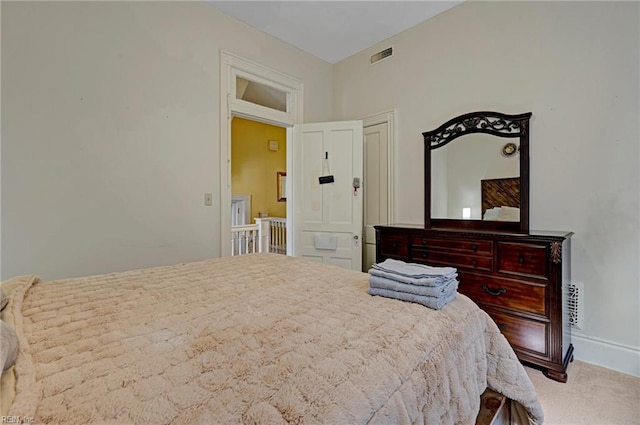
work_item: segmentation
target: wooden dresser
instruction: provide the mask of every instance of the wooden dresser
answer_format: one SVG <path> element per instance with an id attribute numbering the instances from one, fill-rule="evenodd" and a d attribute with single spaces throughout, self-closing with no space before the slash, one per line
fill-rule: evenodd
<path id="1" fill-rule="evenodd" d="M 572 357 L 573 350 L 566 306 L 566 293 L 570 276 L 570 242 L 571 232 L 530 232 L 526 234 L 515 234 L 486 231 L 429 229 L 407 226 L 376 226 L 376 261 L 381 262 L 388 258 L 437 266 L 450 266 L 458 268 L 459 291 L 472 299 L 492 317 L 513 348 L 520 360 L 542 370 L 547 377 L 562 382 L 567 380 L 566 368 Z"/>

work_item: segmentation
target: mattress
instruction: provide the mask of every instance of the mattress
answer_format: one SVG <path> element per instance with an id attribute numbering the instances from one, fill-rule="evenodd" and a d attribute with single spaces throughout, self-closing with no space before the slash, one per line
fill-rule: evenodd
<path id="1" fill-rule="evenodd" d="M 480 396 L 487 386 L 514 400 L 521 414 L 520 423 L 542 423 L 543 416 L 533 386 L 512 350 L 491 319 L 463 294 L 438 311 L 415 304 L 368 295 L 368 275 L 287 256 L 272 254 L 252 254 L 178 265 L 42 283 L 37 277 L 27 278 L 10 294 L 9 307 L 21 345 L 15 368 L 15 397 L 8 413 L 45 424 L 121 423 L 126 424 L 365 424 L 473 424 L 479 410 Z M 3 388 L 3 398 L 13 389 Z"/>

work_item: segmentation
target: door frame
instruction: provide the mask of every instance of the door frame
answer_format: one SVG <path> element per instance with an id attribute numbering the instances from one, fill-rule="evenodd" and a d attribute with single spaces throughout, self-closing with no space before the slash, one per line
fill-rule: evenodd
<path id="1" fill-rule="evenodd" d="M 388 162 L 387 167 L 387 198 L 388 202 L 387 209 L 388 224 L 395 224 L 394 204 L 395 205 L 394 199 L 395 187 L 394 181 L 395 171 L 395 141 L 397 138 L 397 124 L 396 126 L 397 112 L 396 108 L 371 115 L 362 118 L 363 124 L 363 129 L 370 126 L 387 123 L 387 158 Z"/>
<path id="2" fill-rule="evenodd" d="M 229 241 L 231 237 L 231 132 L 231 118 L 236 116 L 286 128 L 286 137 L 287 199 L 287 256 L 293 252 L 293 238 L 292 231 L 293 209 L 291 199 L 295 196 L 292 183 L 294 178 L 292 162 L 294 145 L 293 140 L 293 125 L 303 123 L 303 83 L 294 77 L 220 49 L 220 154 L 219 158 L 220 174 L 220 236 L 219 240 L 220 256 L 229 256 L 231 252 Z M 236 98 L 236 75 L 286 92 L 287 96 L 287 110 L 283 112 L 255 104 Z"/>

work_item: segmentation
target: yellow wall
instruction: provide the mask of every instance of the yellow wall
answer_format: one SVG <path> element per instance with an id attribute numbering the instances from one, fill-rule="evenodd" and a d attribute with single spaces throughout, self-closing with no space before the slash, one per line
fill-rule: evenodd
<path id="1" fill-rule="evenodd" d="M 258 217 L 258 212 L 268 212 L 270 217 L 286 217 L 286 202 L 278 202 L 276 190 L 277 176 L 277 171 L 286 171 L 286 132 L 283 128 L 235 117 L 232 121 L 232 146 L 231 150 L 232 190 L 233 195 L 251 195 L 251 219 Z M 278 151 L 269 150 L 269 140 L 278 140 Z"/>

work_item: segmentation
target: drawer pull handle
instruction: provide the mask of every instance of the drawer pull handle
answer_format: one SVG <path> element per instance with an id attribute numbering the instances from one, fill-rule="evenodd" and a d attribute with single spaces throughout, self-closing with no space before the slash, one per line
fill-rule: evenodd
<path id="1" fill-rule="evenodd" d="M 517 260 L 519 264 L 524 264 L 525 260 L 524 256 L 520 255 L 518 258 L 518 260 Z"/>
<path id="2" fill-rule="evenodd" d="M 508 325 L 504 323 L 500 323 L 502 324 L 498 324 L 498 328 L 501 330 L 503 330 L 507 329 Z"/>
<path id="3" fill-rule="evenodd" d="M 471 248 L 474 252 L 478 250 L 478 249 L 477 245 L 473 244 L 472 243 Z"/>
<path id="4" fill-rule="evenodd" d="M 483 284 L 482 287 L 483 290 L 489 294 L 493 296 L 499 296 L 507 292 L 506 288 L 502 287 L 495 291 L 491 289 L 485 284 Z"/>
<path id="5" fill-rule="evenodd" d="M 395 243 L 392 243 L 392 247 L 393 249 L 397 249 L 397 243 L 393 242 Z"/>
<path id="6" fill-rule="evenodd" d="M 422 244 L 425 245 L 427 244 L 427 240 L 426 239 L 422 239 Z"/>
<path id="7" fill-rule="evenodd" d="M 478 263 L 476 259 L 473 259 L 471 262 L 474 267 L 477 266 Z"/>
<path id="8" fill-rule="evenodd" d="M 429 255 L 425 252 L 424 252 L 421 254 L 422 258 L 425 258 L 425 260 L 428 256 Z"/>

